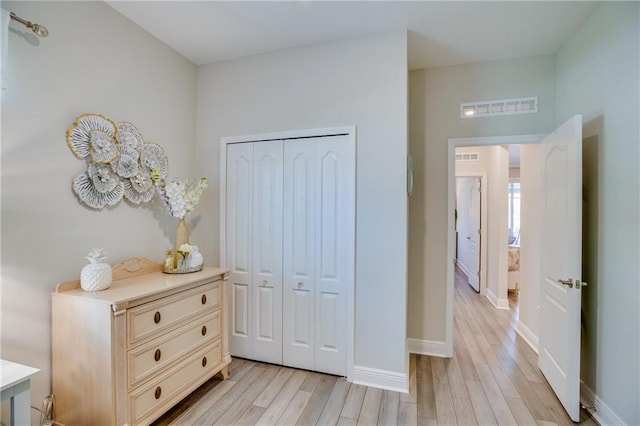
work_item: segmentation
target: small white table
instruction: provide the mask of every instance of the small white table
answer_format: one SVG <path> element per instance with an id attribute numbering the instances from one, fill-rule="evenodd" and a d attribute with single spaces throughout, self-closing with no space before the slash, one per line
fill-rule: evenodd
<path id="1" fill-rule="evenodd" d="M 11 398 L 11 426 L 22 426 L 31 424 L 30 407 L 31 407 L 30 384 L 31 377 L 38 373 L 39 369 L 16 363 L 0 359 L 0 383 L 1 401 Z"/>

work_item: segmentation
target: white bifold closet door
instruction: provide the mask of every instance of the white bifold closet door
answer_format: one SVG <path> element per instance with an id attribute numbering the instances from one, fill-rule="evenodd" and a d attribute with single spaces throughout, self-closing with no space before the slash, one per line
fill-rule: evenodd
<path id="1" fill-rule="evenodd" d="M 284 365 L 342 375 L 346 374 L 347 293 L 349 262 L 353 262 L 349 249 L 354 237 L 345 231 L 353 213 L 350 208 L 350 172 L 352 165 L 345 136 L 334 136 L 286 141 L 284 152 L 284 283 Z"/>
<path id="2" fill-rule="evenodd" d="M 230 290 L 230 327 L 229 340 L 231 355 L 340 375 L 347 373 L 347 302 L 349 286 L 353 285 L 353 278 L 348 276 L 353 269 L 354 175 L 355 160 L 348 136 L 331 136 L 259 142 L 227 144 L 226 199 L 226 251 Z"/>
<path id="3" fill-rule="evenodd" d="M 282 211 L 283 145 L 282 140 L 258 143 L 245 143 L 228 145 L 227 158 L 227 253 L 230 272 L 230 346 L 234 355 L 274 363 L 282 363 Z"/>

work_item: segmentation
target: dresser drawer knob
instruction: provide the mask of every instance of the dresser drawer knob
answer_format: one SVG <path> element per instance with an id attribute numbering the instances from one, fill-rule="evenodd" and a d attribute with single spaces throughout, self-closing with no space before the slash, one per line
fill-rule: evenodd
<path id="1" fill-rule="evenodd" d="M 161 395 L 161 393 L 162 391 L 160 386 L 158 386 L 155 390 L 155 400 L 160 399 Z"/>
<path id="2" fill-rule="evenodd" d="M 203 325 L 201 331 L 202 336 L 205 336 L 207 332 L 207 329 L 205 325 Z"/>
<path id="3" fill-rule="evenodd" d="M 202 367 L 205 367 L 207 363 L 207 358 L 205 357 L 207 356 L 203 357 L 202 362 Z"/>
<path id="4" fill-rule="evenodd" d="M 154 315 L 154 323 L 157 324 L 161 321 L 161 315 L 159 311 L 156 311 Z"/>
<path id="5" fill-rule="evenodd" d="M 157 363 L 160 360 L 161 356 L 161 351 L 162 350 L 158 349 L 155 351 L 154 358 Z"/>
<path id="6" fill-rule="evenodd" d="M 204 306 L 205 303 L 206 305 L 207 299 L 206 295 L 203 294 L 201 298 L 201 302 Z"/>

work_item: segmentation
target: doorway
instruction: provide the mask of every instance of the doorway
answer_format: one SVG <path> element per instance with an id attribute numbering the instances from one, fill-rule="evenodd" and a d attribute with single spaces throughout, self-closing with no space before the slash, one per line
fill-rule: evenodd
<path id="1" fill-rule="evenodd" d="M 456 227 L 456 264 L 466 276 L 468 284 L 477 292 L 484 295 L 486 286 L 485 282 L 486 256 L 482 256 L 486 251 L 485 243 L 486 217 L 486 173 L 476 174 L 458 171 L 458 166 L 456 172 L 456 207 L 455 211 Z"/>
<path id="2" fill-rule="evenodd" d="M 520 145 L 508 145 L 509 159 L 508 190 L 508 257 L 507 288 L 510 305 L 517 304 L 520 284 L 520 259 L 521 227 L 521 204 L 522 194 L 520 176 L 520 166 L 521 152 Z"/>
<path id="3" fill-rule="evenodd" d="M 533 183 L 538 182 L 538 204 L 521 210 L 543 218 L 537 222 L 545 224 L 537 229 L 541 243 L 537 247 L 539 261 L 536 266 L 532 261 L 532 271 L 537 270 L 538 276 L 536 280 L 523 271 L 522 276 L 531 282 L 532 292 L 538 289 L 540 294 L 534 317 L 537 321 L 530 322 L 539 333 L 539 342 L 530 342 L 518 327 L 516 331 L 539 353 L 538 366 L 574 422 L 579 419 L 580 381 L 579 371 L 580 359 L 581 247 L 582 137 L 582 117 L 576 114 L 547 136 L 528 136 L 469 139 L 450 139 L 448 146 L 448 248 L 446 324 L 447 349 L 453 344 L 453 295 L 454 201 L 455 149 L 459 146 L 510 145 L 515 143 L 532 146 L 532 170 L 537 167 L 537 173 L 531 173 Z M 497 284 L 501 294 L 504 283 L 500 279 Z M 523 216 L 523 229 L 530 229 Z M 507 235 L 500 243 L 504 248 Z M 497 259 L 503 260 L 501 252 Z M 522 315 L 517 323 L 522 324 Z M 528 247 L 529 242 L 522 237 Z M 536 252 L 532 245 L 531 252 Z M 534 332 L 531 337 L 538 337 Z M 532 229 L 531 234 L 537 233 Z"/>
<path id="4" fill-rule="evenodd" d="M 509 309 L 509 302 L 507 296 L 508 276 L 507 278 L 508 260 L 507 245 L 508 239 L 507 214 L 508 152 L 503 149 L 504 153 L 496 153 L 497 157 L 502 156 L 505 163 L 502 179 L 505 183 L 502 193 L 504 200 L 502 209 L 496 207 L 495 212 L 489 209 L 481 215 L 482 219 L 481 232 L 481 264 L 487 266 L 483 269 L 481 265 L 480 282 L 480 290 L 482 294 L 484 286 L 485 295 L 498 308 Z M 477 149 L 481 147 L 538 144 L 546 135 L 516 135 L 492 137 L 449 139 L 448 148 L 448 244 L 446 314 L 448 319 L 446 323 L 446 339 L 445 352 L 451 354 L 453 350 L 453 302 L 455 267 L 455 224 L 456 164 L 455 159 L 456 149 L 462 147 L 469 147 Z M 502 216 L 494 225 L 490 225 L 486 219 L 490 216 Z M 487 174 L 485 188 L 491 185 L 490 178 Z M 489 205 L 488 195 L 482 203 L 485 207 Z M 497 227 L 496 232 L 492 232 L 492 227 Z M 493 161 L 489 161 L 489 167 L 493 166 Z M 493 270 L 495 275 L 488 275 Z M 504 227 L 497 224 L 503 223 Z M 482 234 L 482 229 L 487 230 Z"/>
<path id="5" fill-rule="evenodd" d="M 517 298 L 520 279 L 520 145 L 474 146 L 457 147 L 455 153 L 456 208 L 455 212 L 456 230 L 456 245 L 455 262 L 465 280 L 475 291 L 488 298 L 496 309 L 513 309 Z M 500 258 L 507 246 L 507 263 L 505 272 Z M 475 239 L 477 242 L 478 254 L 483 253 L 482 259 L 476 260 Z M 506 273 L 506 285 L 499 286 L 495 283 L 504 282 Z M 477 282 L 483 282 L 479 288 Z M 529 149 L 536 147 L 530 145 Z"/>

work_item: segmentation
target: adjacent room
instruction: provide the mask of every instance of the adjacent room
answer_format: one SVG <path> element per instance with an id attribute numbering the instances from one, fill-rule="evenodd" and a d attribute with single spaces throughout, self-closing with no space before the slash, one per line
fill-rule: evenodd
<path id="1" fill-rule="evenodd" d="M 350 424 L 528 424 L 537 422 L 640 425 L 640 148 L 640 2 L 572 2 L 132 1 L 2 1 L 0 345 L 3 424 Z"/>

